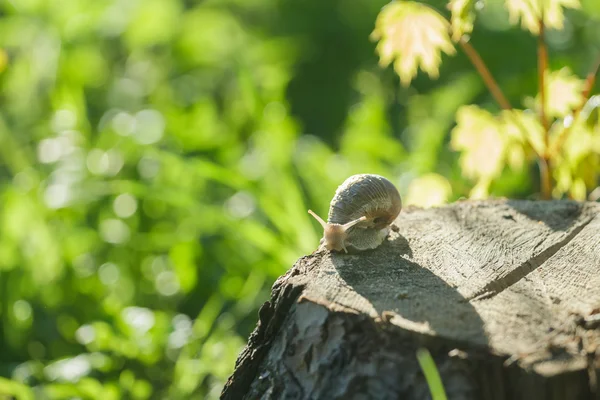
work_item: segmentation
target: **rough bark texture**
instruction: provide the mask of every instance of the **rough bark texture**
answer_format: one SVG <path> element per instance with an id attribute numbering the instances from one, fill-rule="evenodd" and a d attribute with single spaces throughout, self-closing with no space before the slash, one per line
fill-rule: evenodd
<path id="1" fill-rule="evenodd" d="M 461 202 L 445 207 L 426 210 L 413 208 L 403 211 L 395 222 L 400 232 L 393 232 L 384 244 L 375 250 L 354 255 L 334 254 L 322 249 L 301 259 L 273 285 L 272 298 L 260 309 L 258 325 L 236 363 L 236 369 L 223 390 L 222 399 L 429 399 L 430 393 L 414 354 L 419 347 L 427 347 L 433 354 L 449 399 L 552 399 L 557 400 L 600 399 L 597 384 L 600 371 L 600 204 L 563 201 L 540 202 L 518 201 L 494 201 L 490 202 Z"/>

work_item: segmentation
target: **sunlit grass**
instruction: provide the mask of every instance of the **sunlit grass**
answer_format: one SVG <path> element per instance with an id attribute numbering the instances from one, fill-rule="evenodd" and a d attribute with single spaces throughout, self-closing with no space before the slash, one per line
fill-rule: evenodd
<path id="1" fill-rule="evenodd" d="M 440 375 L 433 359 L 429 351 L 424 348 L 417 350 L 417 358 L 420 366 L 424 374 L 430 390 L 433 400 L 447 400 L 447 398 Z"/>

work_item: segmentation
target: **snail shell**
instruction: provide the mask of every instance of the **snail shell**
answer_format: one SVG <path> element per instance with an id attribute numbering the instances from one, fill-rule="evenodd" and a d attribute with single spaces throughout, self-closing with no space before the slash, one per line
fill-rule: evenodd
<path id="1" fill-rule="evenodd" d="M 351 176 L 338 187 L 330 205 L 327 223 L 310 210 L 309 211 L 321 224 L 324 229 L 324 236 L 322 241 L 329 250 L 346 251 L 348 247 L 361 251 L 378 247 L 389 234 L 390 226 L 400 212 L 402 207 L 401 198 L 397 189 L 391 182 L 382 176 L 371 174 L 361 174 Z"/>

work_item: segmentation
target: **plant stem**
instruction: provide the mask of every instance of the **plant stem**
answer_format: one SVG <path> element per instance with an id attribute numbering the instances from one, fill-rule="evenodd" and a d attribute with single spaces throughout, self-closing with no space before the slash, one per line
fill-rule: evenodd
<path id="1" fill-rule="evenodd" d="M 478 53 L 470 43 L 462 36 L 458 42 L 463 50 L 470 60 L 482 78 L 485 84 L 498 104 L 499 104 L 502 109 L 509 110 L 513 108 L 505 96 Z"/>
<path id="2" fill-rule="evenodd" d="M 550 199 L 552 190 L 552 177 L 549 153 L 549 147 L 550 137 L 549 139 L 550 125 L 546 113 L 546 87 L 545 80 L 548 61 L 548 54 L 545 42 L 544 9 L 542 1 L 539 23 L 538 52 L 538 79 L 540 98 L 539 118 L 544 130 L 544 150 L 539 162 L 540 170 L 541 192 L 543 199 Z"/>
<path id="3" fill-rule="evenodd" d="M 597 74 L 600 69 L 600 54 L 596 60 L 595 64 L 592 70 L 588 74 L 585 81 L 584 88 L 582 92 L 582 95 L 584 99 L 581 104 L 578 110 L 581 110 L 585 104 L 589 99 L 592 90 L 594 86 Z"/>
<path id="4" fill-rule="evenodd" d="M 417 359 L 428 385 L 433 400 L 447 400 L 447 396 L 437 367 L 434 360 L 429 351 L 425 348 L 419 348 L 417 351 Z"/>
<path id="5" fill-rule="evenodd" d="M 538 41 L 538 83 L 541 103 L 539 108 L 540 120 L 544 129 L 545 135 L 544 139 L 547 149 L 548 142 L 549 122 L 546 116 L 546 95 L 545 78 L 548 59 L 547 51 L 544 40 L 544 26 L 542 20 L 540 20 L 540 31 Z"/>
<path id="6" fill-rule="evenodd" d="M 538 163 L 539 164 L 540 174 L 541 188 L 542 198 L 547 200 L 551 198 L 552 187 L 552 183 L 550 169 L 550 162 L 546 156 L 541 156 Z"/>

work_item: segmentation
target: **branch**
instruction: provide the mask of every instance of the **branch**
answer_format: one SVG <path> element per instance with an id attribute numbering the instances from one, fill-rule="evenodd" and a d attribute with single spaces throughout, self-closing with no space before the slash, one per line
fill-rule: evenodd
<path id="1" fill-rule="evenodd" d="M 463 50 L 470 60 L 482 78 L 485 84 L 500 107 L 505 110 L 510 110 L 512 107 L 488 69 L 478 53 L 470 43 L 462 36 L 458 42 Z"/>
<path id="2" fill-rule="evenodd" d="M 541 188 L 542 199 L 547 200 L 551 199 L 552 185 L 550 166 L 549 160 L 545 157 L 541 157 L 538 162 L 540 170 L 540 174 Z"/>
<path id="3" fill-rule="evenodd" d="M 578 109 L 580 111 L 588 100 L 589 100 L 592 90 L 594 86 L 597 74 L 600 69 L 600 55 L 599 55 L 593 68 L 588 74 L 585 81 L 584 86 L 582 93 L 584 100 Z"/>
<path id="4" fill-rule="evenodd" d="M 540 19 L 540 31 L 538 41 L 538 83 L 541 103 L 539 111 L 540 117 L 540 121 L 544 129 L 545 135 L 545 140 L 546 148 L 548 148 L 548 135 L 550 128 L 549 122 L 546 115 L 546 91 L 545 78 L 548 61 L 548 54 L 544 39 L 545 33 L 543 19 Z"/>
<path id="5" fill-rule="evenodd" d="M 541 191 L 543 199 L 551 199 L 552 183 L 549 159 L 549 139 L 550 125 L 546 113 L 546 88 L 545 79 L 548 62 L 548 54 L 545 42 L 544 10 L 542 4 L 539 22 L 538 53 L 538 82 L 541 102 L 539 111 L 540 115 L 540 120 L 544 130 L 544 153 L 541 158 L 539 163 L 540 167 L 540 171 Z"/>

